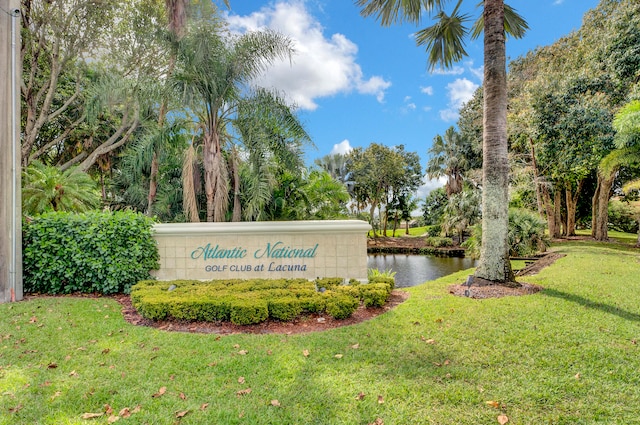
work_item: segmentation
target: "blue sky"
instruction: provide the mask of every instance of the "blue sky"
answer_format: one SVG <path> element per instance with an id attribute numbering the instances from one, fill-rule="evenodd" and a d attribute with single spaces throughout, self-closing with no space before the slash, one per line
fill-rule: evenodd
<path id="1" fill-rule="evenodd" d="M 482 39 L 466 42 L 469 56 L 450 70 L 429 72 L 425 50 L 416 46 L 412 34 L 431 24 L 427 19 L 420 25 L 401 25 L 383 27 L 373 18 L 363 18 L 352 0 L 279 0 L 273 1 L 231 0 L 231 10 L 226 12 L 231 28 L 240 32 L 261 28 L 271 28 L 288 35 L 294 40 L 296 51 L 292 61 L 275 65 L 258 83 L 263 86 L 279 89 L 298 105 L 300 115 L 318 149 L 308 148 L 306 156 L 309 165 L 316 158 L 335 152 L 343 153 L 353 147 L 365 147 L 374 142 L 390 146 L 404 144 L 407 150 L 419 153 L 423 167 L 428 159 L 427 152 L 434 137 L 456 123 L 459 108 L 482 82 Z M 525 17 L 530 28 L 524 39 L 507 41 L 507 58 L 516 58 L 537 47 L 550 44 L 580 27 L 584 13 L 598 4 L 598 0 L 510 0 L 509 4 Z M 474 21 L 480 12 L 475 7 L 479 0 L 464 0 Z M 420 198 L 440 183 L 426 181 L 419 193 Z M 454 2 L 449 2 L 449 12 Z"/>

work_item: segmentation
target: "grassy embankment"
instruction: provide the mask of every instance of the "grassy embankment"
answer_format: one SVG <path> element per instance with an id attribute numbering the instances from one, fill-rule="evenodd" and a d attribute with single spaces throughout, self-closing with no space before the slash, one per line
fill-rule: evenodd
<path id="1" fill-rule="evenodd" d="M 480 300 L 453 297 L 447 293 L 447 286 L 462 281 L 469 270 L 408 289 L 411 298 L 400 306 L 366 323 L 314 334 L 221 336 L 172 333 L 130 325 L 122 319 L 119 305 L 111 299 L 45 298 L 0 306 L 0 424 L 105 424 L 119 416 L 121 424 L 373 424 L 378 418 L 385 424 L 496 424 L 500 415 L 509 418 L 509 424 L 640 424 L 640 344 L 640 251 L 621 245 L 573 242 L 554 247 L 568 256 L 526 281 L 543 285 L 546 290 L 533 296 Z M 91 420 L 82 419 L 83 413 L 103 413 L 107 404 L 113 411 Z"/>

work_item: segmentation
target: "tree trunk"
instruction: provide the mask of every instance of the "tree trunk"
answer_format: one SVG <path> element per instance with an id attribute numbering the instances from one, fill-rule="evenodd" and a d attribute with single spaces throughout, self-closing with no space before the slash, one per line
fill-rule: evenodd
<path id="1" fill-rule="evenodd" d="M 159 167 L 159 163 L 157 151 L 154 151 L 152 157 L 150 173 L 149 180 L 149 190 L 147 200 L 147 207 L 146 216 L 153 216 L 153 204 L 155 201 L 157 194 L 157 179 Z"/>
<path id="2" fill-rule="evenodd" d="M 476 270 L 474 281 L 505 284 L 514 284 L 515 280 L 508 254 L 508 184 L 509 172 L 507 152 L 507 92 L 504 17 L 504 2 L 500 0 L 484 0 L 484 105 L 483 128 L 483 155 L 482 240 L 479 264 Z"/>
<path id="3" fill-rule="evenodd" d="M 558 237 L 563 234 L 561 214 L 562 208 L 562 193 L 560 185 L 555 185 L 554 190 L 554 219 L 556 230 Z"/>
<path id="4" fill-rule="evenodd" d="M 536 197 L 537 209 L 538 213 L 542 218 L 544 215 L 544 211 L 542 198 L 540 181 L 538 172 L 537 163 L 535 156 L 535 149 L 533 141 L 531 137 L 529 138 L 530 146 L 532 163 L 534 174 L 534 181 Z"/>
<path id="5" fill-rule="evenodd" d="M 370 224 L 372 228 L 374 238 L 377 238 L 377 233 L 374 221 L 375 212 L 377 205 L 375 201 L 372 201 L 370 212 Z"/>
<path id="6" fill-rule="evenodd" d="M 555 221 L 554 207 L 553 202 L 550 195 L 548 187 L 545 185 L 541 185 L 541 192 L 544 204 L 546 215 L 549 234 L 551 238 L 558 238 L 560 235 L 559 229 Z"/>
<path id="7" fill-rule="evenodd" d="M 614 181 L 617 175 L 617 169 L 608 176 L 602 176 L 600 172 L 598 172 L 598 182 L 596 192 L 592 205 L 592 236 L 599 241 L 604 241 L 608 240 L 608 205 Z"/>
<path id="8" fill-rule="evenodd" d="M 383 234 L 386 238 L 387 236 L 388 220 L 389 212 L 387 207 L 386 206 L 385 211 L 383 225 Z"/>
<path id="9" fill-rule="evenodd" d="M 231 169 L 231 173 L 233 177 L 233 210 L 232 221 L 237 222 L 241 221 L 241 213 L 240 190 L 240 178 L 239 163 L 236 149 L 234 147 L 231 152 L 230 165 Z"/>
<path id="10" fill-rule="evenodd" d="M 574 194 L 571 183 L 567 181 L 565 190 L 566 196 L 567 215 L 566 232 L 567 236 L 575 236 L 576 224 L 576 212 L 579 195 L 583 186 L 584 179 L 578 182 L 577 187 Z"/>

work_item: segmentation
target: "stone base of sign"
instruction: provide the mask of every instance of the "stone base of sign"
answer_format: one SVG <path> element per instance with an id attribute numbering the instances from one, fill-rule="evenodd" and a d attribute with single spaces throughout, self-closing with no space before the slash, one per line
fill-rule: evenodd
<path id="1" fill-rule="evenodd" d="M 302 278 L 311 279 L 327 277 L 338 277 L 363 280 L 367 279 L 367 232 L 371 229 L 367 222 L 355 220 L 332 220 L 325 221 L 206 223 L 158 224 L 154 226 L 154 237 L 157 242 L 160 256 L 160 269 L 151 273 L 159 280 L 192 279 L 199 280 L 269 278 Z"/>

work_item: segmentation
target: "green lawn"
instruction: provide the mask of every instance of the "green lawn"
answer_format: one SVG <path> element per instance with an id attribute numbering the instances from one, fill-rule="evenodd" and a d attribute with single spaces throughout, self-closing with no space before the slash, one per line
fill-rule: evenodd
<path id="1" fill-rule="evenodd" d="M 568 256 L 526 281 L 543 285 L 547 290 L 532 296 L 482 300 L 453 297 L 446 292 L 449 284 L 463 281 L 469 270 L 409 289 L 409 301 L 367 323 L 314 334 L 290 335 L 242 335 L 228 336 L 181 334 L 133 326 L 123 321 L 118 304 L 109 299 L 52 298 L 0 305 L 0 424 L 108 424 L 109 414 L 84 421 L 82 414 L 104 412 L 106 404 L 113 410 L 112 419 L 127 407 L 130 413 L 116 423 L 128 424 L 371 424 L 379 418 L 384 424 L 497 424 L 499 415 L 509 417 L 509 424 L 640 424 L 640 251 L 621 245 L 573 242 L 554 247 Z"/>
<path id="2" fill-rule="evenodd" d="M 419 227 L 414 227 L 409 229 L 409 236 L 421 236 L 425 234 L 428 230 L 428 226 L 423 226 Z M 396 229 L 395 233 L 393 232 L 393 228 L 389 227 L 387 230 L 387 237 L 402 237 L 406 236 L 406 230 L 404 227 Z M 368 236 L 371 237 L 373 236 L 373 232 L 369 230 Z M 380 231 L 377 236 L 382 236 L 384 232 Z"/>

